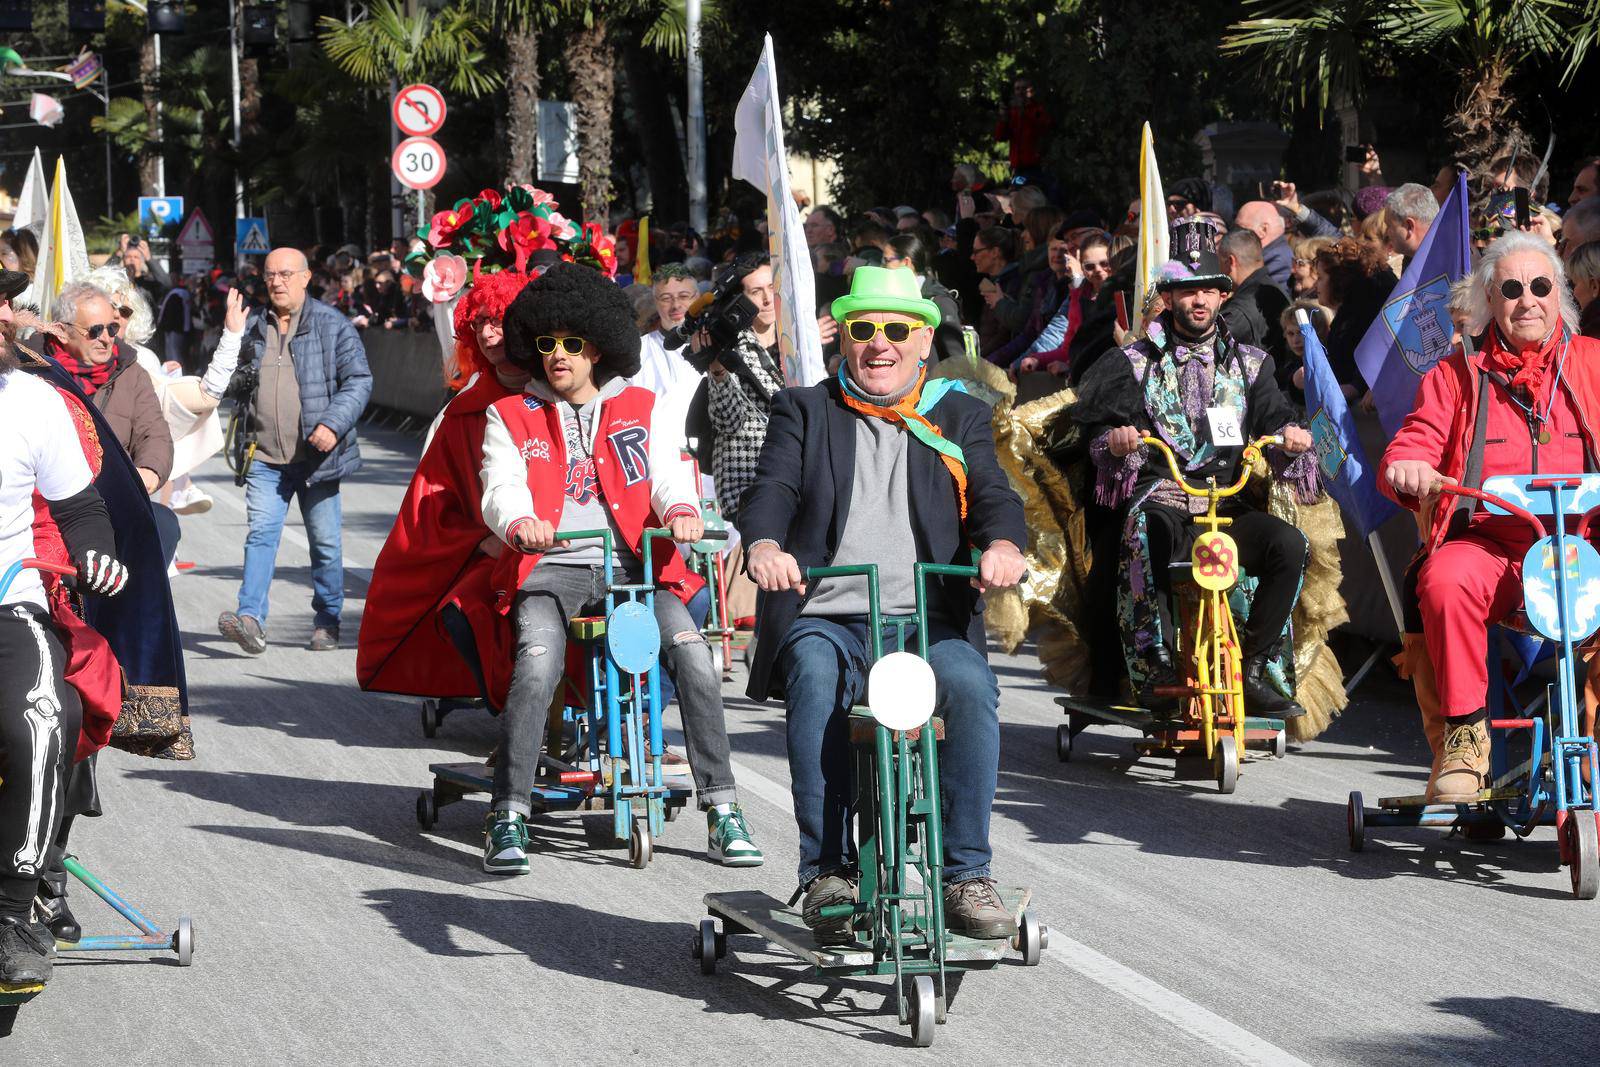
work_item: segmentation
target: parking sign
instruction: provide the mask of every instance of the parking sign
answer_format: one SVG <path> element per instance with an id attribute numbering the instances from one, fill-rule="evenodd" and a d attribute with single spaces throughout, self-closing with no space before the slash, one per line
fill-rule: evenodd
<path id="1" fill-rule="evenodd" d="M 138 201 L 139 227 L 141 234 L 148 240 L 153 241 L 163 237 L 167 232 L 167 227 L 175 225 L 184 217 L 184 201 L 183 197 L 172 197 L 140 197 Z"/>

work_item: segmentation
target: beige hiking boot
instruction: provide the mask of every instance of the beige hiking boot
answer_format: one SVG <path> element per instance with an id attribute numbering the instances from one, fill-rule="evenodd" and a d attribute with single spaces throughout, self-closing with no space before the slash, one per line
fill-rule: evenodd
<path id="1" fill-rule="evenodd" d="M 1430 791 L 1437 803 L 1469 803 L 1477 800 L 1480 792 L 1486 786 L 1489 768 L 1489 741 L 1486 719 L 1474 722 L 1447 726 L 1439 769 Z"/>

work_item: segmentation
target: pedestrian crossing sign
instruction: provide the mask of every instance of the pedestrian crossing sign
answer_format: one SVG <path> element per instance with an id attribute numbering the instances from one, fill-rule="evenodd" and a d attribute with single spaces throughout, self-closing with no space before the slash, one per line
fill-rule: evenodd
<path id="1" fill-rule="evenodd" d="M 246 254 L 267 254 L 271 249 L 266 218 L 238 218 L 236 222 L 236 253 L 241 255 Z"/>

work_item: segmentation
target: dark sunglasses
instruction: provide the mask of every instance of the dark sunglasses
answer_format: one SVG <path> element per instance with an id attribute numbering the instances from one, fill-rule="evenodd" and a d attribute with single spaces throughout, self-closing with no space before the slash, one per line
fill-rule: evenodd
<path id="1" fill-rule="evenodd" d="M 1555 285 L 1549 277 L 1541 276 L 1532 280 L 1527 287 L 1534 297 L 1542 299 L 1550 295 Z M 1506 300 L 1517 300 L 1523 295 L 1524 289 L 1523 283 L 1516 279 L 1507 279 L 1500 288 L 1500 292 Z"/>
<path id="2" fill-rule="evenodd" d="M 99 340 L 103 334 L 112 340 L 119 334 L 121 323 L 111 323 L 109 324 L 97 324 L 88 328 L 79 327 L 75 324 L 71 324 L 90 340 Z"/>
<path id="3" fill-rule="evenodd" d="M 913 332 L 924 327 L 920 324 L 914 324 L 902 321 L 878 322 L 860 319 L 849 319 L 845 324 L 848 335 L 854 341 L 861 344 L 871 343 L 880 330 L 891 344 L 902 344 L 909 340 Z"/>
<path id="4" fill-rule="evenodd" d="M 536 337 L 535 344 L 537 351 L 542 355 L 551 355 L 559 348 L 567 355 L 576 356 L 582 353 L 586 342 L 584 338 L 573 336 L 562 337 L 546 336 Z"/>

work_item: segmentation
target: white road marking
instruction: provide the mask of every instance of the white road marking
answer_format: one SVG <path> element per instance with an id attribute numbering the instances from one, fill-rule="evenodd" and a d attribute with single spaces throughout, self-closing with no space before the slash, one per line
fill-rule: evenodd
<path id="1" fill-rule="evenodd" d="M 1305 1061 L 1172 990 L 1052 927 L 1044 960 L 1062 965 L 1104 988 L 1125 997 L 1194 1038 L 1243 1064 L 1276 1067 L 1311 1067 Z M 732 762 L 739 791 L 752 794 L 793 816 L 793 804 L 790 790 L 740 761 Z M 998 851 L 1014 852 L 1026 863 L 1049 867 L 1053 873 L 1074 881 L 1085 877 L 1035 850 L 1024 854 L 1003 844 L 995 845 Z"/>

